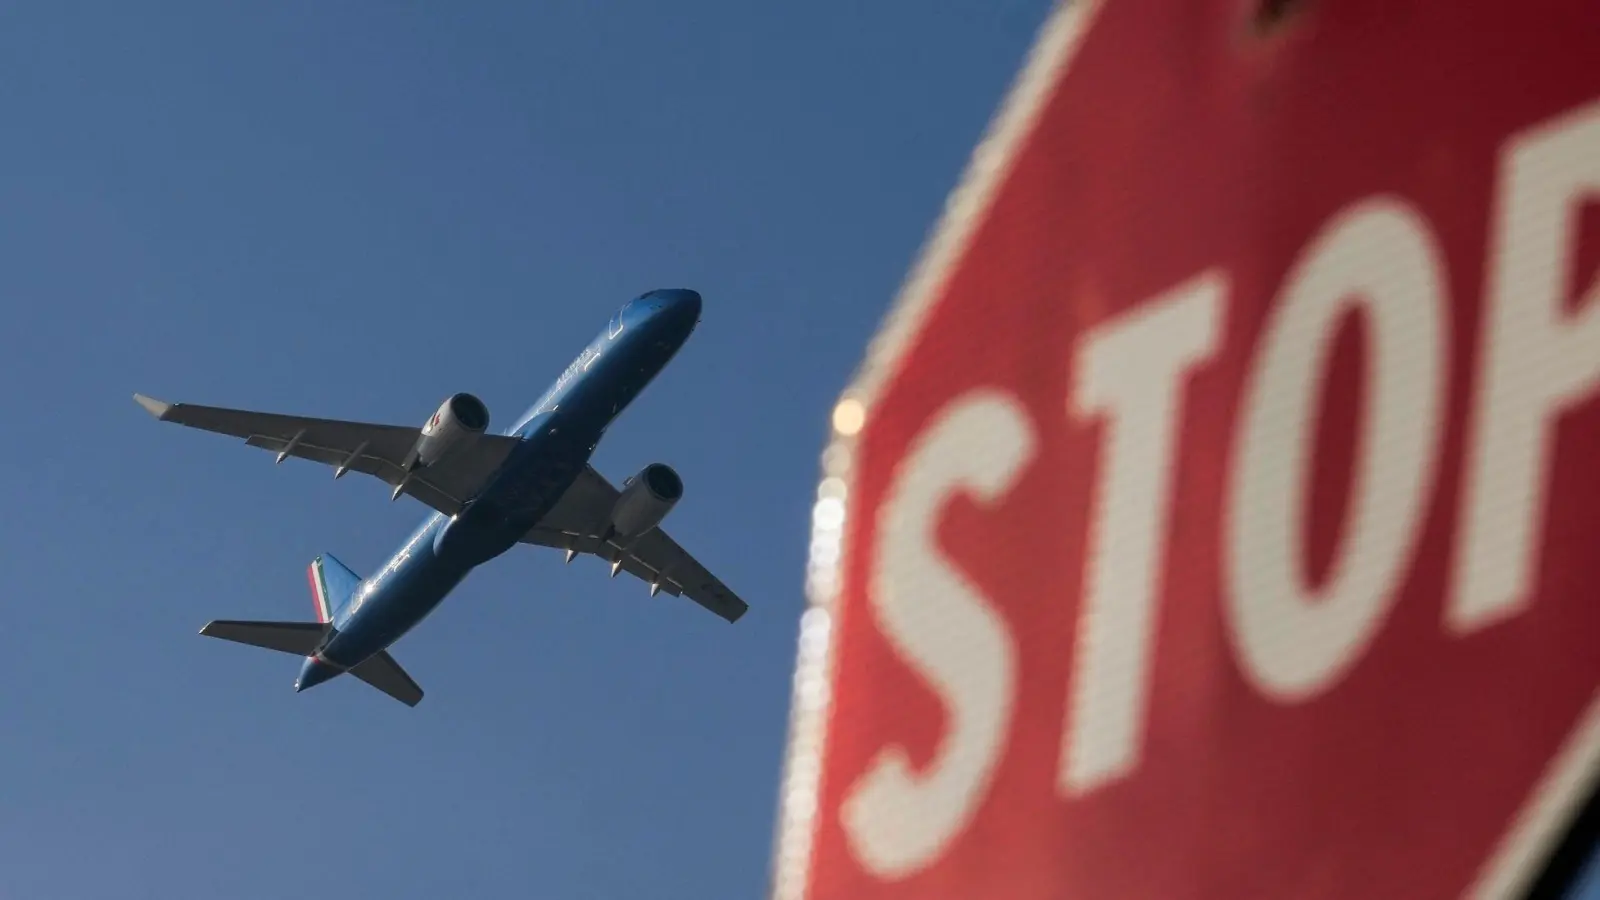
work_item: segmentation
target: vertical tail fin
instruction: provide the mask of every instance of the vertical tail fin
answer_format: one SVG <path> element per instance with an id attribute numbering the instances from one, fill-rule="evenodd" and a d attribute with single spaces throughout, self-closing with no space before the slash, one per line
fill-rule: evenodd
<path id="1" fill-rule="evenodd" d="M 315 558 L 307 568 L 314 604 L 319 622 L 329 623 L 338 618 L 363 580 L 331 554 L 324 553 Z"/>

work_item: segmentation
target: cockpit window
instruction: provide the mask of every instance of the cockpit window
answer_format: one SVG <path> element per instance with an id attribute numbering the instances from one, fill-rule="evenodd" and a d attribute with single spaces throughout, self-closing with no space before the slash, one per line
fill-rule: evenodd
<path id="1" fill-rule="evenodd" d="M 613 315 L 610 321 L 608 331 L 608 339 L 615 339 L 622 331 L 624 327 L 623 317 L 627 311 L 633 305 L 631 300 L 624 307 Z"/>

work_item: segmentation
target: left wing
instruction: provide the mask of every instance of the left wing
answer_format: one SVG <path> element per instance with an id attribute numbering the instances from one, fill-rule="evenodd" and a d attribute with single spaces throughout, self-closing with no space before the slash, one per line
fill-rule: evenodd
<path id="1" fill-rule="evenodd" d="M 445 515 L 455 515 L 467 501 L 473 498 L 516 445 L 518 439 L 488 434 L 470 434 L 440 462 L 415 471 L 407 478 L 403 464 L 420 437 L 420 428 L 313 418 L 178 403 L 174 405 L 135 393 L 134 399 L 158 420 L 241 438 L 249 445 L 324 464 L 336 468 L 336 477 L 346 470 L 369 474 L 394 487 L 405 481 L 405 492 Z"/>
<path id="2" fill-rule="evenodd" d="M 620 492 L 592 467 L 586 467 L 558 502 L 520 542 L 597 555 L 666 593 L 688 598 L 730 622 L 735 622 L 749 607 L 658 526 L 627 543 L 617 538 L 605 539 L 609 519 Z"/>

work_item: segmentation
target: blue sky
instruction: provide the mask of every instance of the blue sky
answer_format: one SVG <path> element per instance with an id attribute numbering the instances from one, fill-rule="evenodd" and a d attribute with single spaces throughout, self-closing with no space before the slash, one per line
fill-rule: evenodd
<path id="1" fill-rule="evenodd" d="M 766 879 L 812 493 L 828 411 L 1045 15 L 1046 0 L 947 0 L 935 5 L 703 2 L 6 4 L 0 17 L 0 377 L 9 388 L 0 487 L 10 603 L 1 639 L 0 897 L 279 898 L 289 895 L 724 898 L 760 896 Z M 736 627 L 581 561 L 566 569 L 555 552 L 516 551 L 475 573 L 395 654 L 429 692 L 412 711 L 347 678 L 295 696 L 295 659 L 196 636 L 211 617 L 311 618 L 304 565 L 325 550 L 363 572 L 375 568 L 424 513 L 371 479 L 351 478 L 150 420 L 129 395 L 419 425 L 451 391 L 481 395 L 501 426 L 523 411 L 626 298 L 657 286 L 694 286 L 707 300 L 697 336 L 609 434 L 595 461 L 616 480 L 657 459 L 677 467 L 688 486 L 670 529 L 754 606 Z"/>
<path id="2" fill-rule="evenodd" d="M 1576 900 L 1600 900 L 1600 853 L 1596 853 L 1586 864 L 1573 888 L 1572 894 Z"/>

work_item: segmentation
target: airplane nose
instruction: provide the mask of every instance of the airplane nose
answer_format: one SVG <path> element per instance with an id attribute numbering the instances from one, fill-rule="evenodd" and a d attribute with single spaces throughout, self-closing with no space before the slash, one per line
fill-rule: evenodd
<path id="1" fill-rule="evenodd" d="M 295 689 L 297 693 L 308 689 L 324 682 L 338 674 L 339 670 L 312 657 L 307 657 L 303 664 L 298 678 L 295 683 Z"/>
<path id="2" fill-rule="evenodd" d="M 671 289 L 660 291 L 658 295 L 664 311 L 668 311 L 676 318 L 681 318 L 693 322 L 697 322 L 701 311 L 702 299 L 699 293 L 690 289 Z"/>
<path id="3" fill-rule="evenodd" d="M 702 303 L 701 295 L 692 289 L 663 289 L 650 292 L 647 301 L 652 311 L 650 316 L 657 324 L 659 339 L 680 343 L 698 324 Z"/>

